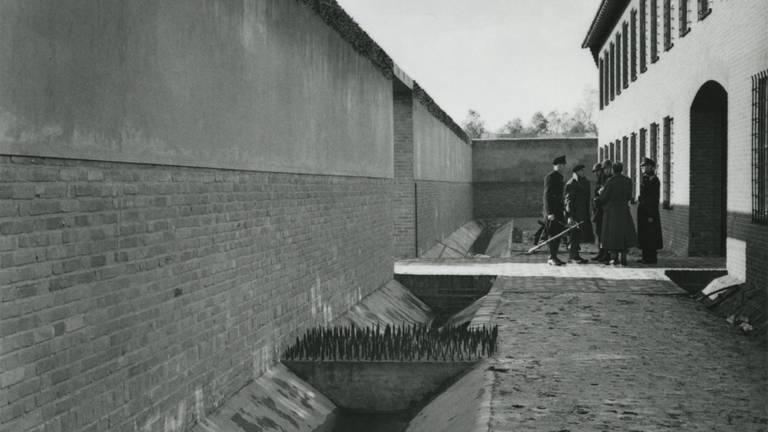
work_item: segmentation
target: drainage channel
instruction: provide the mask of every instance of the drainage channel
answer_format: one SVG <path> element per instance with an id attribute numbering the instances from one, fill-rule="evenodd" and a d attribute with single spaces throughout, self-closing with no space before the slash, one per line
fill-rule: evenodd
<path id="1" fill-rule="evenodd" d="M 471 325 L 493 285 L 494 277 L 415 275 L 398 275 L 395 280 L 361 301 L 330 326 L 311 329 L 286 349 L 282 362 L 292 373 L 327 397 L 337 408 L 331 421 L 324 424 L 315 431 L 343 432 L 360 431 L 402 432 L 416 429 L 408 428 L 412 421 L 443 393 L 466 390 L 451 388 L 464 376 L 495 351 L 497 331 L 489 322 Z"/>
<path id="2" fill-rule="evenodd" d="M 501 295 L 494 291 L 495 276 L 433 275 L 400 275 L 358 302 L 329 325 L 308 330 L 283 350 L 280 364 L 243 388 L 214 414 L 202 420 L 193 430 L 197 432 L 231 432 L 268 430 L 330 432 L 464 432 L 482 429 L 490 414 L 489 387 L 492 380 L 486 361 L 495 353 L 497 330 L 491 321 Z M 467 258 L 469 253 L 479 254 L 495 244 L 498 250 L 506 249 L 513 227 L 508 224 L 482 226 L 473 222 L 465 225 L 432 252 L 438 258 Z"/>

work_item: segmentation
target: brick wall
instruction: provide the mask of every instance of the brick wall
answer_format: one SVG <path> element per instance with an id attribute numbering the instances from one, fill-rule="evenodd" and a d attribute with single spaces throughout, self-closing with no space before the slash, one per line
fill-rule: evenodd
<path id="1" fill-rule="evenodd" d="M 391 179 L 270 173 L 0 156 L 0 320 L 3 343 L 0 349 L 0 430 L 14 431 L 64 431 L 179 431 L 204 412 L 208 412 L 276 360 L 281 346 L 307 326 L 325 322 L 392 278 L 392 240 Z"/>
<path id="2" fill-rule="evenodd" d="M 432 248 L 439 241 L 447 237 L 465 223 L 473 219 L 473 192 L 471 183 L 428 181 L 417 181 L 415 186 L 416 202 L 416 225 L 418 253 L 420 255 Z"/>
<path id="3" fill-rule="evenodd" d="M 413 258 L 416 253 L 416 223 L 414 165 L 413 96 L 412 91 L 398 80 L 394 80 L 393 88 L 394 165 L 393 209 L 394 213 L 394 253 L 397 258 Z"/>
<path id="4" fill-rule="evenodd" d="M 670 251 L 679 256 L 687 256 L 689 249 L 690 210 L 688 206 L 682 205 L 676 205 L 669 209 L 660 209 L 660 213 L 664 246 L 665 250 Z"/>

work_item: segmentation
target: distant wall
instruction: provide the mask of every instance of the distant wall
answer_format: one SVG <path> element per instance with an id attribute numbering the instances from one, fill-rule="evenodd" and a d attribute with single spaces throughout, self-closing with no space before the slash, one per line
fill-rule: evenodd
<path id="1" fill-rule="evenodd" d="M 358 53 L 347 39 L 363 36 L 340 34 L 322 21 L 312 9 L 298 1 L 267 0 L 239 1 L 172 0 L 155 2 L 52 0 L 34 1 L 11 0 L 0 3 L 0 138 L 0 153 L 236 169 L 377 177 L 392 177 L 392 110 L 391 81 L 376 63 Z M 329 6 L 321 11 L 332 17 L 339 14 Z"/>
<path id="2" fill-rule="evenodd" d="M 473 140 L 473 162 L 474 218 L 479 219 L 487 218 L 532 217 L 541 216 L 543 207 L 543 179 L 552 169 L 552 160 L 557 156 L 566 155 L 568 164 L 564 173 L 566 180 L 570 175 L 570 169 L 578 163 L 586 166 L 585 173 L 590 181 L 595 181 L 590 169 L 597 159 L 596 150 L 597 140 L 593 138 L 522 138 L 513 139 Z"/>

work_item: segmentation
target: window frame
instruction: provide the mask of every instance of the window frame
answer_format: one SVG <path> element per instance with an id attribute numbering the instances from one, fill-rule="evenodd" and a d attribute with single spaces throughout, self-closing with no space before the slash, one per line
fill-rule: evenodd
<path id="1" fill-rule="evenodd" d="M 629 34 L 628 27 L 629 27 L 628 22 L 624 21 L 622 25 L 622 74 L 623 88 L 627 89 L 629 85 L 629 70 L 628 63 L 629 59 L 628 52 L 628 41 L 629 43 L 628 32 Z"/>
<path id="2" fill-rule="evenodd" d="M 752 223 L 763 225 L 768 225 L 768 69 L 752 76 L 752 141 L 752 156 L 751 160 L 752 174 Z"/>
<path id="3" fill-rule="evenodd" d="M 671 195 L 672 189 L 671 180 L 672 162 L 671 164 L 672 147 L 672 143 L 674 131 L 674 119 L 670 116 L 668 116 L 663 119 L 663 124 L 664 128 L 663 132 L 662 155 L 663 160 L 662 177 L 662 209 L 671 209 Z"/>
<path id="4" fill-rule="evenodd" d="M 609 90 L 610 100 L 613 101 L 616 95 L 615 88 L 615 50 L 614 43 L 610 41 L 610 46 L 609 51 L 610 55 L 609 66 Z"/>
<path id="5" fill-rule="evenodd" d="M 708 0 L 698 0 L 698 21 L 702 21 L 711 14 L 712 10 L 711 8 L 710 1 Z"/>
<path id="6" fill-rule="evenodd" d="M 658 45 L 658 0 L 650 0 L 650 28 L 650 46 L 651 64 L 655 63 L 659 60 Z"/>
<path id="7" fill-rule="evenodd" d="M 648 65 L 647 59 L 648 55 L 647 38 L 648 27 L 647 18 L 647 0 L 640 0 L 640 9 L 639 13 L 640 17 L 639 29 L 640 35 L 640 73 L 646 73 Z"/>
<path id="8" fill-rule="evenodd" d="M 632 181 L 632 189 L 633 193 L 632 199 L 633 203 L 637 194 L 638 176 L 637 147 L 637 132 L 632 132 L 630 136 L 630 152 L 629 161 L 630 173 Z"/>
<path id="9" fill-rule="evenodd" d="M 631 80 L 636 81 L 638 76 L 637 69 L 637 10 L 633 8 L 631 12 L 630 29 L 630 36 L 631 54 L 630 58 Z"/>
<path id="10" fill-rule="evenodd" d="M 689 9 L 688 11 L 689 4 L 688 0 L 679 0 L 679 37 L 682 38 L 686 36 L 691 30 L 689 21 Z"/>
<path id="11" fill-rule="evenodd" d="M 674 46 L 672 25 L 673 21 L 672 16 L 672 0 L 663 0 L 663 31 L 664 47 L 664 51 L 669 51 Z"/>
<path id="12" fill-rule="evenodd" d="M 616 61 L 615 70 L 616 94 L 621 96 L 622 88 L 622 64 L 621 57 L 622 59 L 621 46 L 622 41 L 621 33 L 617 32 L 615 36 L 616 51 L 615 56 L 615 63 Z"/>

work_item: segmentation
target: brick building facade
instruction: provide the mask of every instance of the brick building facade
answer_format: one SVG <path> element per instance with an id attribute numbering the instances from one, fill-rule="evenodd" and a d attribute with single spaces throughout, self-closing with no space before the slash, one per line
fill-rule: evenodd
<path id="1" fill-rule="evenodd" d="M 768 290 L 768 234 L 766 157 L 768 152 L 766 73 L 768 69 L 768 33 L 764 31 L 768 16 L 768 2 L 752 0 L 738 2 L 714 0 L 603 0 L 583 42 L 583 48 L 589 48 L 597 65 L 600 111 L 596 117 L 600 135 L 597 153 L 600 159 L 610 158 L 628 163 L 627 173 L 638 185 L 640 159 L 647 156 L 656 160 L 662 187 L 662 220 L 665 248 L 681 255 L 700 256 L 725 256 L 729 272 L 757 290 Z"/>

